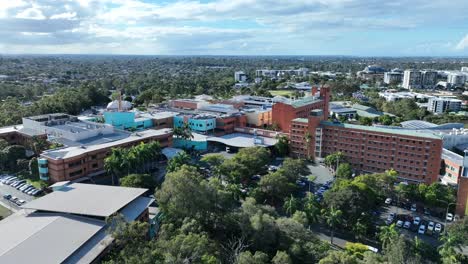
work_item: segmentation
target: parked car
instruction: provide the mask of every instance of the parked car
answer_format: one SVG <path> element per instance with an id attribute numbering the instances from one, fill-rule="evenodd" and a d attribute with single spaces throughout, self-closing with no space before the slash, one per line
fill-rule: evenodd
<path id="1" fill-rule="evenodd" d="M 390 205 L 392 203 L 392 199 L 390 198 L 386 198 L 385 203 L 385 204 Z"/>
<path id="2" fill-rule="evenodd" d="M 419 227 L 418 234 L 425 234 L 426 229 L 425 225 L 422 225 Z"/>
<path id="3" fill-rule="evenodd" d="M 403 226 L 404 222 L 402 220 L 398 220 L 396 224 L 396 226 L 401 228 Z"/>
<path id="4" fill-rule="evenodd" d="M 32 185 L 27 184 L 25 185 L 24 185 L 20 188 L 18 189 L 21 191 L 25 190 L 25 189 L 30 187 Z"/>
<path id="5" fill-rule="evenodd" d="M 412 204 L 410 210 L 414 212 L 418 211 L 417 210 L 417 205 L 416 204 Z"/>
<path id="6" fill-rule="evenodd" d="M 435 226 L 435 223 L 431 221 L 428 223 L 427 229 L 430 231 L 433 231 Z"/>
<path id="7" fill-rule="evenodd" d="M 435 232 L 440 233 L 442 229 L 442 225 L 440 223 L 436 223 L 434 230 Z"/>
<path id="8" fill-rule="evenodd" d="M 421 222 L 421 218 L 419 217 L 415 217 L 413 221 L 414 226 L 415 225 L 419 225 Z"/>
<path id="9" fill-rule="evenodd" d="M 10 201 L 15 202 L 16 202 L 17 199 L 18 201 L 18 198 L 14 196 L 12 196 L 10 200 Z"/>
<path id="10" fill-rule="evenodd" d="M 35 189 L 34 186 L 30 186 L 28 187 L 21 192 L 25 193 L 28 193 L 30 190 Z"/>
<path id="11" fill-rule="evenodd" d="M 31 195 L 36 191 L 38 190 L 35 188 L 30 189 L 27 193 L 29 195 Z"/>
<path id="12" fill-rule="evenodd" d="M 17 200 L 16 203 L 19 207 L 20 206 L 26 203 L 26 201 L 19 199 L 21 200 Z"/>
<path id="13" fill-rule="evenodd" d="M 6 194 L 2 196 L 4 197 L 3 198 L 7 200 L 11 199 L 12 196 L 10 194 Z"/>
<path id="14" fill-rule="evenodd" d="M 39 190 L 36 189 L 32 194 L 33 196 L 37 196 L 41 194 L 42 192 L 43 191 Z"/>
<path id="15" fill-rule="evenodd" d="M 430 212 L 429 208 L 425 207 L 424 210 L 424 214 L 426 215 L 430 215 Z"/>
<path id="16" fill-rule="evenodd" d="M 405 222 L 403 227 L 407 229 L 409 229 L 411 226 L 411 222 L 407 221 Z"/>
<path id="17" fill-rule="evenodd" d="M 28 184 L 24 182 L 25 183 L 22 183 L 16 186 L 15 188 L 18 190 L 19 190 Z"/>
<path id="18" fill-rule="evenodd" d="M 452 213 L 448 213 L 446 216 L 446 220 L 449 221 L 453 221 L 454 217 Z"/>

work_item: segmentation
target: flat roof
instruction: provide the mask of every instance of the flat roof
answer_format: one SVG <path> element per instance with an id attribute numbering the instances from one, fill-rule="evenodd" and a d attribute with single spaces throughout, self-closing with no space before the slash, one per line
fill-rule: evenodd
<path id="1" fill-rule="evenodd" d="M 70 185 L 65 186 L 60 189 L 40 198 L 34 200 L 21 206 L 22 208 L 54 212 L 68 213 L 81 215 L 103 217 L 108 217 L 121 209 L 136 199 L 148 190 L 147 189 L 100 185 L 75 183 Z"/>
<path id="2" fill-rule="evenodd" d="M 363 130 L 367 131 L 383 133 L 403 135 L 408 136 L 424 138 L 438 139 L 442 139 L 440 136 L 425 132 L 411 130 L 407 130 L 396 127 L 395 128 L 381 127 L 368 126 L 348 124 L 344 123 L 326 121 L 322 121 L 321 124 L 327 126 L 341 127 L 359 130 Z"/>
<path id="3" fill-rule="evenodd" d="M 0 127 L 0 134 L 15 132 L 19 132 L 17 131 L 23 128 L 23 126 L 21 125 L 15 125 L 17 126 L 12 126 Z"/>
<path id="4" fill-rule="evenodd" d="M 25 212 L 18 212 L 5 219 L 0 222 L 0 263 L 61 263 L 81 247 L 106 225 L 105 221 L 101 221 L 72 215 L 62 214 L 54 214 L 34 212 L 30 214 L 25 214 Z"/>
<path id="5" fill-rule="evenodd" d="M 209 137 L 208 136 L 207 141 L 217 142 L 222 143 L 229 146 L 241 148 L 259 146 L 269 147 L 274 145 L 277 143 L 277 139 L 258 136 L 256 137 L 264 142 L 260 144 L 258 142 L 256 145 L 254 140 L 255 136 L 250 134 L 238 133 L 234 133 L 226 135 L 219 137 Z"/>
<path id="6" fill-rule="evenodd" d="M 444 148 L 442 150 L 442 159 L 448 159 L 456 163 L 461 166 L 463 165 L 463 156 L 462 156 L 458 154 L 448 150 Z"/>
<path id="7" fill-rule="evenodd" d="M 321 101 L 321 99 L 317 99 L 316 97 L 310 96 L 309 97 L 305 97 L 299 100 L 293 101 L 290 103 L 289 104 L 295 108 L 298 108 L 307 105 L 317 102 Z"/>
<path id="8" fill-rule="evenodd" d="M 295 122 L 308 123 L 308 119 L 306 118 L 296 118 L 291 121 Z"/>
<path id="9" fill-rule="evenodd" d="M 136 141 L 141 141 L 145 139 L 172 133 L 172 129 L 160 129 L 158 130 L 150 129 L 147 130 L 139 131 L 132 134 L 128 136 L 123 138 L 116 136 L 116 140 L 110 140 L 107 142 L 101 142 L 105 139 L 109 139 L 111 135 L 106 135 L 99 137 L 97 141 L 93 141 L 92 143 L 83 144 L 83 146 L 73 146 L 51 150 L 45 151 L 40 155 L 52 159 L 65 159 L 74 157 L 89 152 L 105 148 L 110 148 L 118 146 L 122 144 L 128 143 Z M 97 145 L 93 143 L 98 142 Z"/>

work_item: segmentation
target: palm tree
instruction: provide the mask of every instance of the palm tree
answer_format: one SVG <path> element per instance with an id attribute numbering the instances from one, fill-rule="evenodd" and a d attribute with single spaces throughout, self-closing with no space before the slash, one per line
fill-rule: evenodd
<path id="1" fill-rule="evenodd" d="M 395 227 L 395 224 L 391 224 L 390 226 L 384 226 L 380 227 L 379 238 L 382 244 L 382 247 L 385 248 L 385 246 L 389 244 L 391 241 L 397 237 L 398 237 L 398 232 Z"/>
<path id="2" fill-rule="evenodd" d="M 338 209 L 335 209 L 332 205 L 329 210 L 327 210 L 323 209 L 322 212 L 328 225 L 330 226 L 331 230 L 331 244 L 333 244 L 334 232 L 334 228 L 337 227 L 335 226 L 341 222 L 342 211 Z"/>
<path id="3" fill-rule="evenodd" d="M 458 256 L 457 250 L 461 251 L 462 250 L 459 237 L 458 237 L 454 234 L 450 232 L 449 231 L 446 235 L 441 237 L 441 239 L 440 239 L 443 243 L 439 248 L 439 253 L 442 257 L 444 259 L 444 263 L 459 263 L 457 260 L 457 254 Z"/>
<path id="4" fill-rule="evenodd" d="M 304 204 L 303 209 L 306 214 L 310 224 L 311 223 L 318 222 L 318 219 L 321 211 L 320 210 L 320 206 L 316 200 L 316 197 L 310 192 L 308 192 L 306 197 L 304 201 Z"/>
<path id="5" fill-rule="evenodd" d="M 290 216 L 294 214 L 294 213 L 297 209 L 298 205 L 298 201 L 296 198 L 295 199 L 291 193 L 290 197 L 286 198 L 286 200 L 284 204 L 284 208 L 286 213 Z"/>
<path id="6" fill-rule="evenodd" d="M 306 143 L 307 151 L 307 159 L 310 159 L 310 144 L 312 137 L 312 136 L 309 131 L 307 131 L 304 136 L 304 139 Z"/>

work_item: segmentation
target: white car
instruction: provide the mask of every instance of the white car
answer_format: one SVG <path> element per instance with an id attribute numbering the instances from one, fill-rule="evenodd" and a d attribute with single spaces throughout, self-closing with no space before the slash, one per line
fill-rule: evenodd
<path id="1" fill-rule="evenodd" d="M 421 225 L 419 228 L 418 233 L 421 234 L 425 234 L 426 227 L 424 226 L 426 225 Z"/>
<path id="2" fill-rule="evenodd" d="M 417 205 L 416 204 L 412 204 L 411 207 L 411 209 L 410 210 L 414 212 L 418 211 L 417 210 Z"/>
<path id="3" fill-rule="evenodd" d="M 405 222 L 403 227 L 407 229 L 409 229 L 411 226 L 411 222 L 407 221 Z"/>
<path id="4" fill-rule="evenodd" d="M 434 231 L 438 233 L 441 232 L 442 228 L 442 225 L 439 223 L 438 222 L 435 226 L 435 227 Z"/>
<path id="5" fill-rule="evenodd" d="M 415 225 L 419 225 L 421 221 L 421 218 L 419 217 L 415 217 L 413 221 L 414 226 Z"/>
<path id="6" fill-rule="evenodd" d="M 446 216 L 446 220 L 449 221 L 453 221 L 454 217 L 452 213 L 448 213 Z"/>
<path id="7" fill-rule="evenodd" d="M 428 230 L 432 232 L 434 229 L 435 223 L 431 221 L 430 221 L 427 228 L 428 228 Z"/>
<path id="8" fill-rule="evenodd" d="M 404 222 L 402 220 L 398 220 L 396 224 L 396 226 L 401 228 L 403 226 Z"/>
<path id="9" fill-rule="evenodd" d="M 392 199 L 390 198 L 386 198 L 385 203 L 385 204 L 390 205 L 392 203 Z"/>

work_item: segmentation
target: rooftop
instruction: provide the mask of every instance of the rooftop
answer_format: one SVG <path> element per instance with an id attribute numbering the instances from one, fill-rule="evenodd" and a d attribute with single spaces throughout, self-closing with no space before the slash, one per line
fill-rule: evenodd
<path id="1" fill-rule="evenodd" d="M 289 104 L 295 108 L 297 108 L 311 104 L 317 102 L 321 101 L 321 99 L 317 99 L 316 97 L 311 96 L 309 97 L 305 97 L 299 100 L 293 101 L 290 103 Z"/>
<path id="2" fill-rule="evenodd" d="M 26 215 L 22 212 L 19 212 L 1 221 L 0 226 L 0 263 L 62 263 L 71 255 L 81 247 L 105 226 L 105 221 L 101 221 L 78 216 L 63 214 L 54 214 L 34 212 Z"/>
<path id="3" fill-rule="evenodd" d="M 25 204 L 21 208 L 53 212 L 57 212 L 81 215 L 103 217 L 108 217 L 121 209 L 136 199 L 148 190 L 146 189 L 88 184 L 75 183 L 64 187 L 49 194 Z"/>
<path id="4" fill-rule="evenodd" d="M 456 163 L 461 166 L 463 166 L 463 156 L 462 156 L 458 154 L 448 150 L 444 148 L 442 150 L 442 159 L 448 159 Z"/>
<path id="5" fill-rule="evenodd" d="M 308 119 L 306 118 L 296 118 L 291 121 L 295 122 L 308 123 Z"/>
<path id="6" fill-rule="evenodd" d="M 274 145 L 277 143 L 277 139 L 259 136 L 255 137 L 254 135 L 241 133 L 234 133 L 226 135 L 219 137 L 209 137 L 205 140 L 222 143 L 228 146 L 236 147 L 240 148 L 249 147 L 260 146 L 269 147 Z"/>
<path id="7" fill-rule="evenodd" d="M 107 135 L 89 139 L 85 142 L 81 141 L 82 145 L 77 145 L 45 151 L 40 155 L 42 156 L 54 159 L 62 159 L 71 158 L 86 153 L 105 148 L 109 148 L 116 147 L 123 144 L 132 142 L 137 141 L 141 141 L 147 138 L 163 135 L 171 133 L 171 129 L 162 129 L 156 130 L 150 129 L 133 133 L 124 137 L 120 134 L 115 134 Z"/>
<path id="8" fill-rule="evenodd" d="M 441 137 L 437 135 L 435 135 L 431 133 L 427 133 L 419 131 L 409 130 L 402 129 L 397 127 L 393 128 L 384 127 L 366 126 L 349 124 L 343 123 L 326 121 L 322 121 L 321 123 L 322 125 L 340 127 L 359 130 L 363 130 L 380 133 L 396 134 L 400 135 L 416 137 L 425 138 L 437 139 L 441 139 Z"/>

